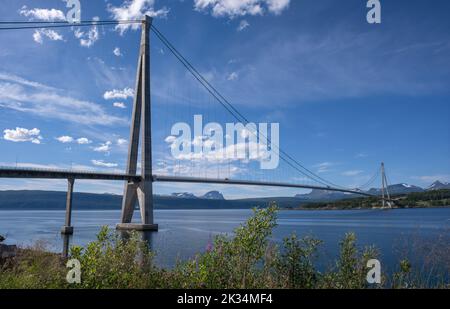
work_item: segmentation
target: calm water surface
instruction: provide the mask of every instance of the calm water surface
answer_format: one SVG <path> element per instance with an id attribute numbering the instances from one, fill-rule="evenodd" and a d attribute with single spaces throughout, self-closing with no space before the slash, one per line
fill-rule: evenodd
<path id="1" fill-rule="evenodd" d="M 399 251 L 414 238 L 431 239 L 450 232 L 450 207 L 439 209 L 399 209 L 387 211 L 375 210 L 331 211 L 279 211 L 278 224 L 273 236 L 273 241 L 281 242 L 283 238 L 294 232 L 298 235 L 312 235 L 324 241 L 321 251 L 321 263 L 330 263 L 337 253 L 339 240 L 348 232 L 355 232 L 361 245 L 376 245 L 381 251 L 383 264 L 392 266 L 397 259 Z M 157 264 L 170 267 L 178 260 L 193 257 L 196 253 L 203 252 L 214 236 L 223 233 L 232 235 L 232 231 L 242 223 L 252 214 L 251 210 L 155 210 L 155 222 L 159 224 L 160 231 L 151 234 L 151 246 L 157 254 Z M 64 221 L 65 211 L 23 211 L 10 211 L 2 210 L 0 214 L 0 234 L 7 236 L 7 243 L 28 246 L 39 240 L 46 242 L 52 251 L 62 251 L 63 244 L 60 229 Z M 106 225 L 114 228 L 120 217 L 120 210 L 102 211 L 73 211 L 74 236 L 70 240 L 70 244 L 84 245 L 93 240 L 101 227 Z M 140 218 L 137 211 L 134 217 Z"/>

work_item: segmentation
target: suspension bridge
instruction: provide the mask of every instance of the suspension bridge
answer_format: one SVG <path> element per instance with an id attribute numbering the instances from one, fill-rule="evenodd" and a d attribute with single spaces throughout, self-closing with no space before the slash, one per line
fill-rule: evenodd
<path id="1" fill-rule="evenodd" d="M 239 186 L 256 186 L 311 189 L 340 192 L 364 196 L 375 196 L 361 190 L 375 181 L 381 172 L 382 185 L 381 198 L 383 208 L 391 207 L 391 199 L 388 189 L 388 184 L 384 166 L 365 184 L 359 188 L 346 188 L 335 184 L 321 177 L 304 166 L 285 151 L 277 146 L 273 145 L 283 162 L 292 169 L 313 182 L 313 184 L 306 184 L 274 181 L 246 180 L 223 178 L 158 175 L 153 173 L 152 162 L 152 129 L 151 121 L 152 117 L 150 78 L 150 33 L 152 32 L 206 91 L 216 101 L 230 114 L 241 123 L 247 124 L 251 122 L 219 92 L 168 40 L 152 23 L 152 18 L 147 16 L 141 21 L 100 21 L 92 22 L 82 21 L 76 26 L 109 25 L 114 25 L 128 23 L 142 23 L 142 33 L 139 53 L 128 150 L 127 165 L 125 173 L 108 173 L 89 171 L 61 170 L 51 169 L 37 169 L 14 167 L 0 167 L 0 178 L 62 179 L 66 179 L 68 183 L 65 224 L 60 232 L 67 235 L 74 233 L 71 222 L 73 201 L 72 200 L 75 180 L 99 180 L 124 181 L 121 218 L 116 229 L 123 230 L 158 231 L 158 225 L 154 223 L 153 209 L 153 182 L 215 184 Z M 63 22 L 33 22 L 34 26 L 20 25 L 27 22 L 0 22 L 1 30 L 67 27 L 74 26 Z M 137 203 L 139 207 L 141 219 L 141 223 L 132 223 L 133 215 Z M 137 165 L 140 151 L 140 166 Z M 268 143 L 272 142 L 267 138 Z"/>

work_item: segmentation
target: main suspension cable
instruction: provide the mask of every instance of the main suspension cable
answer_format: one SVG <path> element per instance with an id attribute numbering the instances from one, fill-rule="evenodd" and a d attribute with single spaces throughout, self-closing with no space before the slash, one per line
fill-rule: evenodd
<path id="1" fill-rule="evenodd" d="M 151 29 L 160 40 L 185 67 L 220 104 L 234 117 L 239 121 L 243 122 L 247 124 L 251 122 L 244 116 L 226 99 L 221 95 L 219 91 L 208 82 L 198 71 L 168 40 L 153 24 Z M 277 149 L 282 160 L 305 176 L 323 185 L 327 186 L 331 185 L 337 187 L 344 188 L 319 176 L 305 167 L 276 145 L 274 145 Z M 289 161 L 291 161 L 302 168 L 305 172 L 296 167 Z M 272 144 L 270 139 L 262 135 L 266 140 Z"/>
<path id="2" fill-rule="evenodd" d="M 57 22 L 4 22 L 6 21 L 0 22 L 0 25 L 9 25 L 6 27 L 0 27 L 0 31 L 11 30 L 39 29 L 54 28 L 63 28 L 78 27 L 93 26 L 110 25 L 133 24 L 138 23 L 138 21 L 131 20 L 129 21 L 122 20 L 124 21 L 84 21 L 79 23 Z M 21 25 L 19 26 L 8 26 L 10 25 Z"/>

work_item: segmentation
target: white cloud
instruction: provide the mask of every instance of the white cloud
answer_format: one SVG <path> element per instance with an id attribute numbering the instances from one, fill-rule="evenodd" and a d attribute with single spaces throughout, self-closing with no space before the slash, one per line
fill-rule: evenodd
<path id="1" fill-rule="evenodd" d="M 111 168 L 116 167 L 119 165 L 115 163 L 109 163 L 105 162 L 102 160 L 91 160 L 91 163 L 96 166 Z"/>
<path id="2" fill-rule="evenodd" d="M 89 139 L 84 137 L 76 139 L 76 141 L 73 137 L 69 136 L 62 136 L 55 139 L 62 143 L 71 143 L 75 142 L 80 145 L 84 145 L 92 143 Z"/>
<path id="3" fill-rule="evenodd" d="M 113 50 L 113 54 L 118 57 L 123 56 L 123 55 L 119 47 L 117 47 Z"/>
<path id="4" fill-rule="evenodd" d="M 13 75 L 0 72 L 0 108 L 8 108 L 14 110 L 33 114 L 42 117 L 55 119 L 88 125 L 108 125 L 127 124 L 126 118 L 121 118 L 107 114 L 103 107 L 93 102 L 79 100 L 65 95 L 66 91 L 57 89 L 18 77 Z"/>
<path id="5" fill-rule="evenodd" d="M 9 141 L 16 142 L 31 142 L 35 144 L 40 144 L 42 139 L 42 137 L 40 134 L 40 130 L 36 128 L 30 130 L 28 129 L 18 127 L 14 130 L 15 129 L 8 129 L 4 130 L 4 139 Z"/>
<path id="6" fill-rule="evenodd" d="M 90 144 L 93 142 L 91 141 L 87 138 L 82 137 L 84 138 L 79 138 L 77 139 L 77 143 L 81 145 Z"/>
<path id="7" fill-rule="evenodd" d="M 100 144 L 100 146 L 94 148 L 93 150 L 96 152 L 101 152 L 108 153 L 111 149 L 112 142 L 108 141 L 105 143 Z"/>
<path id="8" fill-rule="evenodd" d="M 197 11 L 211 11 L 211 14 L 216 17 L 220 17 L 227 16 L 231 18 L 248 15 L 263 15 L 267 11 L 275 15 L 282 14 L 280 13 L 289 7 L 290 0 L 194 0 L 194 6 Z"/>
<path id="9" fill-rule="evenodd" d="M 194 177 L 221 178 L 232 178 L 238 175 L 246 172 L 246 169 L 229 163 L 224 164 L 219 162 L 213 162 L 196 160 L 194 161 L 179 161 L 175 162 L 173 158 L 165 160 L 161 160 L 157 162 L 153 169 L 154 174 L 161 175 L 178 175 Z"/>
<path id="10" fill-rule="evenodd" d="M 53 41 L 63 41 L 64 39 L 62 35 L 55 31 L 50 29 L 41 29 L 39 30 L 35 30 L 34 35 L 33 33 L 33 38 L 36 43 L 43 44 L 43 38 L 44 36 Z"/>
<path id="11" fill-rule="evenodd" d="M 121 90 L 114 89 L 110 91 L 106 91 L 103 96 L 105 100 L 118 99 L 126 99 L 129 97 L 133 97 L 134 95 L 134 90 L 130 88 L 123 88 L 125 89 Z"/>
<path id="12" fill-rule="evenodd" d="M 238 32 L 239 30 L 239 32 L 244 30 L 245 29 L 250 26 L 250 25 L 247 20 L 242 20 L 239 25 L 237 29 Z"/>
<path id="13" fill-rule="evenodd" d="M 153 17 L 166 17 L 169 11 L 166 7 L 156 10 L 154 9 L 155 0 L 128 0 L 123 2 L 122 6 L 115 7 L 110 4 L 108 6 L 108 10 L 113 18 L 113 19 L 118 20 L 142 20 L 143 16 L 147 15 Z M 137 30 L 141 27 L 141 23 L 132 23 L 128 24 L 120 24 L 116 26 L 116 30 L 118 30 L 122 36 L 123 33 L 129 29 Z"/>
<path id="14" fill-rule="evenodd" d="M 80 28 L 75 29 L 74 32 L 75 37 L 80 40 L 80 45 L 84 47 L 91 47 L 99 38 L 99 33 L 97 25 L 93 25 L 87 32 L 81 31 Z M 95 17 L 94 16 L 93 21 L 98 21 L 100 17 Z"/>
<path id="15" fill-rule="evenodd" d="M 430 184 L 436 181 L 446 182 L 450 182 L 450 175 L 448 174 L 438 174 L 436 175 L 430 175 L 416 176 L 412 176 L 411 178 L 419 181 L 424 184 Z"/>
<path id="16" fill-rule="evenodd" d="M 267 1 L 268 8 L 271 13 L 278 15 L 282 13 L 285 9 L 287 9 L 290 3 L 290 0 L 267 0 L 266 3 Z"/>
<path id="17" fill-rule="evenodd" d="M 363 152 L 362 152 L 361 153 L 357 153 L 355 156 L 355 158 L 365 158 L 369 156 L 365 153 Z"/>
<path id="18" fill-rule="evenodd" d="M 341 174 L 344 176 L 352 177 L 357 176 L 363 173 L 363 171 L 361 170 L 349 170 L 351 171 L 346 171 Z"/>
<path id="19" fill-rule="evenodd" d="M 181 141 L 184 147 L 203 146 L 211 150 L 205 151 L 183 153 L 178 154 L 172 158 L 177 160 L 218 163 L 227 163 L 233 161 L 258 161 L 267 160 L 270 156 L 266 145 L 253 142 L 245 142 L 219 147 L 217 150 L 213 149 L 215 145 L 215 142 L 206 136 L 196 136 L 192 141 L 188 140 Z M 177 137 L 173 136 L 169 136 L 164 140 L 169 146 L 171 148 L 179 147 L 179 143 L 174 143 L 177 141 Z"/>
<path id="20" fill-rule="evenodd" d="M 33 35 L 33 38 L 36 43 L 43 44 L 43 40 L 42 35 L 40 31 L 36 30 Z"/>
<path id="21" fill-rule="evenodd" d="M 126 107 L 126 105 L 122 102 L 115 102 L 114 104 L 113 102 L 113 106 L 118 108 L 125 109 Z"/>
<path id="22" fill-rule="evenodd" d="M 228 81 L 232 81 L 238 79 L 239 76 L 238 73 L 234 72 L 232 72 L 227 78 Z"/>
<path id="23" fill-rule="evenodd" d="M 126 145 L 128 144 L 128 140 L 120 138 L 117 140 L 117 145 L 122 146 Z"/>
<path id="24" fill-rule="evenodd" d="M 74 141 L 73 137 L 69 136 L 63 136 L 56 138 L 59 142 L 64 143 L 72 143 Z"/>
<path id="25" fill-rule="evenodd" d="M 62 11 L 55 9 L 39 9 L 41 8 L 28 9 L 27 6 L 23 6 L 19 11 L 19 14 L 29 18 L 46 21 L 65 21 L 66 19 L 65 15 Z"/>

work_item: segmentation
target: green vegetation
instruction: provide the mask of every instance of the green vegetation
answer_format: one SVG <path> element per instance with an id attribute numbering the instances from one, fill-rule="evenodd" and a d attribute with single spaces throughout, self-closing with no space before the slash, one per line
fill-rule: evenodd
<path id="1" fill-rule="evenodd" d="M 416 193 L 412 193 L 392 196 L 394 203 L 394 207 L 398 208 L 441 207 L 450 205 L 450 190 L 436 190 L 434 191 L 428 191 Z M 357 198 L 326 202 L 311 203 L 299 206 L 295 209 L 361 209 L 372 208 L 381 206 L 380 198 L 374 197 L 366 197 L 364 198 Z"/>
<path id="2" fill-rule="evenodd" d="M 173 269 L 162 269 L 154 265 L 152 252 L 148 250 L 147 245 L 139 239 L 138 234 L 133 234 L 126 240 L 106 228 L 100 231 L 97 240 L 84 247 L 72 247 L 70 257 L 80 260 L 82 274 L 80 284 L 69 284 L 65 281 L 68 269 L 64 266 L 66 261 L 55 254 L 49 253 L 38 246 L 32 249 L 22 250 L 18 256 L 12 259 L 0 261 L 0 288 L 169 288 L 307 288 L 372 288 L 366 281 L 367 269 L 366 264 L 368 260 L 380 256 L 374 247 L 358 248 L 355 234 L 347 234 L 340 243 L 340 254 L 335 263 L 322 273 L 315 267 L 321 241 L 310 237 L 299 238 L 295 235 L 286 238 L 280 247 L 273 244 L 270 240 L 273 229 L 276 225 L 277 208 L 273 206 L 266 209 L 256 210 L 253 216 L 243 225 L 236 229 L 234 237 L 218 236 L 205 253 L 200 254 L 194 259 L 178 263 Z M 400 263 L 398 272 L 390 279 L 384 274 L 382 284 L 374 287 L 397 288 L 424 287 L 449 287 L 445 281 L 425 285 L 413 275 L 411 264 L 405 260 Z"/>

